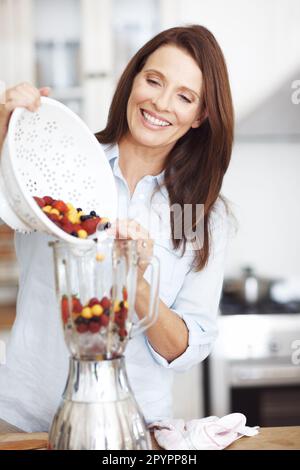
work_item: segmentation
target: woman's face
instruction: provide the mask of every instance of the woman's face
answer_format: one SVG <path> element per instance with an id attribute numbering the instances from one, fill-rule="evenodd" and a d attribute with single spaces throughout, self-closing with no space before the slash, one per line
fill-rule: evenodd
<path id="1" fill-rule="evenodd" d="M 173 45 L 166 45 L 159 48 L 150 55 L 143 68 L 134 80 L 127 107 L 127 117 L 130 134 L 134 141 L 139 144 L 150 147 L 171 149 L 179 138 L 185 134 L 192 127 L 200 127 L 200 114 L 201 104 L 200 100 L 202 83 L 202 73 L 194 59 L 185 51 Z"/>

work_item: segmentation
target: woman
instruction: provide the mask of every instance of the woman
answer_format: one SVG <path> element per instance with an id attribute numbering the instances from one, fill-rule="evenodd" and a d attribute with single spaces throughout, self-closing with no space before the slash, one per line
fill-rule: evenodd
<path id="1" fill-rule="evenodd" d="M 205 27 L 195 25 L 170 29 L 159 34 L 143 46 L 130 61 L 121 77 L 112 101 L 106 128 L 95 135 L 105 148 L 119 191 L 119 224 L 111 229 L 118 236 L 144 240 L 142 245 L 147 252 L 153 251 L 160 258 L 161 272 L 160 295 L 158 320 L 146 333 L 131 340 L 126 348 L 126 365 L 130 382 L 147 422 L 172 416 L 171 388 L 173 371 L 185 371 L 205 358 L 210 352 L 216 336 L 216 318 L 223 278 L 228 222 L 226 207 L 220 195 L 223 178 L 230 161 L 233 137 L 233 110 L 226 66 L 221 50 L 214 37 Z M 58 323 L 53 282 L 53 270 L 46 235 L 35 233 L 27 236 L 16 234 L 16 250 L 20 265 L 20 287 L 17 306 L 18 311 L 7 353 L 7 365 L 0 370 L 0 417 L 28 431 L 47 430 L 58 405 L 67 375 L 67 354 Z M 154 213 L 154 204 L 159 205 L 166 204 L 184 209 L 185 205 L 204 204 L 203 233 L 203 245 L 191 251 L 191 242 L 185 231 L 180 238 L 174 236 L 179 224 L 173 215 L 166 220 L 171 240 L 153 237 L 144 215 Z M 24 106 L 33 111 L 38 109 L 41 95 L 48 95 L 49 89 L 38 90 L 28 84 L 22 84 L 7 91 L 7 101 L 0 113 L 2 141 L 5 135 L 11 111 L 17 106 Z M 148 289 L 147 276 L 139 276 L 136 309 L 137 315 L 142 318 L 147 299 Z M 202 220 L 193 210 L 189 230 L 197 229 Z"/>

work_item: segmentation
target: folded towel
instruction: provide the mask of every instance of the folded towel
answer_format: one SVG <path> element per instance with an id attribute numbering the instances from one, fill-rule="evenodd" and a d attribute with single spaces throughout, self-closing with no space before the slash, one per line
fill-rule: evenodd
<path id="1" fill-rule="evenodd" d="M 194 419 L 186 422 L 182 419 L 168 419 L 155 422 L 150 424 L 149 427 L 154 433 L 155 438 L 160 447 L 169 450 L 220 450 L 225 448 L 233 442 L 243 436 L 253 436 L 258 434 L 259 426 L 251 427 L 246 426 L 246 417 L 240 413 L 233 413 L 220 418 L 213 416 L 201 419 Z"/>

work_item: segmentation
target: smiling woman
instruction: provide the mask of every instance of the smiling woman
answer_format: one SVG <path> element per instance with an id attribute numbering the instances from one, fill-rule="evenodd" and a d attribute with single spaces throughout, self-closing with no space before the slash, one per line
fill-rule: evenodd
<path id="1" fill-rule="evenodd" d="M 115 237 L 137 239 L 140 250 L 146 255 L 155 254 L 161 263 L 157 321 L 142 335 L 133 337 L 128 343 L 125 353 L 127 374 L 136 398 L 148 423 L 172 416 L 172 384 L 174 371 L 185 371 L 205 359 L 210 352 L 216 336 L 216 318 L 223 280 L 228 228 L 228 215 L 220 195 L 223 178 L 230 161 L 233 136 L 233 112 L 227 72 L 222 52 L 213 35 L 204 27 L 196 25 L 169 29 L 159 34 L 143 46 L 130 61 L 120 79 L 113 97 L 106 128 L 95 135 L 103 146 L 118 188 L 119 220 L 110 228 Z M 58 405 L 67 376 L 68 358 L 62 335 L 58 334 L 59 324 L 54 284 L 53 263 L 45 234 L 36 232 L 28 235 L 16 233 L 16 247 L 20 270 L 20 282 L 17 309 L 17 320 L 14 325 L 7 355 L 7 365 L 0 368 L 0 418 L 28 431 L 47 430 Z M 10 114 L 17 106 L 23 106 L 33 112 L 39 107 L 41 94 L 49 94 L 46 88 L 39 90 L 28 84 L 22 84 L 7 91 L 7 103 L 0 108 L 0 148 L 7 130 Z M 135 309 L 138 318 L 143 318 L 148 309 L 151 278 L 147 265 L 138 269 Z M 153 218 L 155 224 L 163 220 L 168 238 L 164 239 L 155 237 L 146 223 Z M 203 244 L 190 251 L 190 232 L 197 232 L 199 225 L 202 229 Z M 186 207 L 192 207 L 190 221 L 181 216 Z M 205 208 L 203 212 L 196 209 L 200 206 Z M 181 211 L 173 211 L 176 205 Z M 163 209 L 162 213 L 157 212 L 158 207 Z"/>
<path id="2" fill-rule="evenodd" d="M 217 200 L 222 198 L 220 194 L 223 178 L 230 161 L 232 146 L 234 121 L 231 94 L 226 64 L 221 50 L 213 34 L 201 25 L 171 28 L 157 35 L 142 47 L 131 60 L 120 78 L 111 106 L 107 125 L 104 130 L 95 135 L 101 143 L 118 143 L 120 150 L 120 166 L 126 178 L 132 193 L 140 177 L 137 162 L 142 148 L 143 159 L 152 175 L 164 171 L 163 183 L 167 189 L 171 206 L 179 204 L 183 211 L 185 205 L 190 204 L 194 207 L 198 204 L 204 204 L 204 240 L 202 248 L 195 251 L 194 267 L 198 270 L 203 269 L 208 262 L 210 250 L 209 221 Z M 182 230 L 183 236 L 180 240 L 175 237 L 174 216 L 170 216 L 174 248 L 187 247 L 185 232 L 195 230 L 198 222 L 195 210 L 190 226 Z M 182 226 L 187 222 L 181 219 Z"/>

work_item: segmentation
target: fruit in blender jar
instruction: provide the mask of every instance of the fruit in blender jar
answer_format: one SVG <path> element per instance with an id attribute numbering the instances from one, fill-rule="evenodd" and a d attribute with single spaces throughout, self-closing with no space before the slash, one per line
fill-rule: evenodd
<path id="1" fill-rule="evenodd" d="M 81 334 L 89 332 L 92 333 L 98 333 L 103 328 L 107 327 L 110 321 L 110 314 L 112 313 L 112 317 L 115 327 L 121 341 L 127 336 L 126 323 L 128 316 L 128 305 L 127 301 L 115 301 L 113 304 L 111 299 L 105 296 L 100 299 L 93 297 L 83 305 L 78 296 L 74 295 L 71 298 L 72 316 L 77 332 Z M 61 311 L 63 323 L 66 324 L 69 319 L 69 300 L 68 296 L 64 295 L 61 301 Z M 111 311 L 113 305 L 114 309 L 114 314 Z"/>
<path id="2" fill-rule="evenodd" d="M 126 287 L 125 286 L 122 288 L 122 292 L 123 300 L 126 301 L 128 300 L 128 295 Z"/>
<path id="3" fill-rule="evenodd" d="M 110 224 L 109 220 L 107 218 L 101 217 L 93 210 L 88 214 L 84 213 L 81 208 L 76 208 L 70 203 L 66 203 L 62 200 L 56 200 L 49 196 L 39 197 L 34 195 L 34 199 L 38 205 L 51 221 L 64 231 L 69 234 L 80 239 L 85 239 L 96 232 L 99 223 L 101 229 L 109 228 Z"/>
<path id="4" fill-rule="evenodd" d="M 67 296 L 63 296 L 61 301 L 61 305 L 62 319 L 64 324 L 66 324 L 68 320 L 69 316 L 69 303 L 68 298 Z"/>

